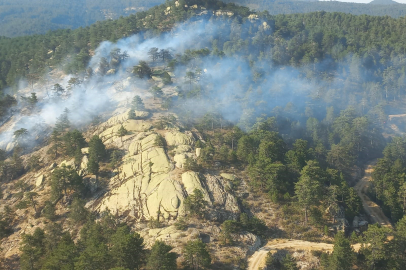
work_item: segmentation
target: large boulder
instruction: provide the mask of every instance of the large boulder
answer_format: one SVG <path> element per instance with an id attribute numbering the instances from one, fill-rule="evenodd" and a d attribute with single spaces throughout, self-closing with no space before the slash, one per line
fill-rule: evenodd
<path id="1" fill-rule="evenodd" d="M 195 141 L 195 140 L 192 134 L 190 133 L 186 134 L 178 131 L 173 130 L 166 133 L 165 134 L 165 138 L 168 145 L 172 146 L 189 145 L 193 145 Z"/>
<path id="2" fill-rule="evenodd" d="M 175 164 L 177 168 L 183 168 L 188 158 L 193 158 L 193 154 L 188 153 L 184 153 L 182 154 L 178 154 L 174 156 L 174 160 L 176 164 Z"/>
<path id="3" fill-rule="evenodd" d="M 207 197 L 209 201 L 209 197 L 207 193 L 207 192 L 203 186 L 198 173 L 197 172 L 189 171 L 182 174 L 182 182 L 188 195 L 193 194 L 193 191 L 196 189 L 200 189 Z"/>
<path id="4" fill-rule="evenodd" d="M 149 130 L 152 126 L 151 124 L 142 120 L 127 120 L 121 124 L 118 124 L 111 127 L 103 131 L 99 136 L 103 141 L 106 144 L 110 144 L 115 142 L 116 141 L 123 141 L 121 140 L 123 139 L 118 136 L 118 131 L 121 127 L 122 125 L 129 133 L 138 132 L 143 132 Z"/>
<path id="5" fill-rule="evenodd" d="M 43 182 L 44 184 L 45 176 L 43 175 L 39 175 L 41 176 L 38 176 L 35 183 L 36 187 L 38 187 L 42 186 Z"/>

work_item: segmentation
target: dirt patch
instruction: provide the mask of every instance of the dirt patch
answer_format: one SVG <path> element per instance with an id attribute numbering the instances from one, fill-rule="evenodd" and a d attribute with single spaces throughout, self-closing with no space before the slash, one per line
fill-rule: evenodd
<path id="1" fill-rule="evenodd" d="M 360 197 L 362 201 L 363 207 L 367 213 L 370 217 L 371 221 L 374 223 L 378 223 L 382 226 L 388 227 L 392 228 L 392 225 L 388 218 L 385 215 L 379 206 L 369 198 L 366 194 L 368 189 L 372 183 L 372 177 L 371 175 L 373 171 L 373 167 L 377 161 L 376 159 L 368 164 L 365 170 L 365 175 L 354 187 Z"/>

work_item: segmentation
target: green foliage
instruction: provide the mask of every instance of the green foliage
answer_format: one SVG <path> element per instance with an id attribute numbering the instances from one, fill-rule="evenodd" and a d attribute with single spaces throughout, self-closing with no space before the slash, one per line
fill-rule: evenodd
<path id="1" fill-rule="evenodd" d="M 54 221 L 56 219 L 55 206 L 52 202 L 48 201 L 46 201 L 45 204 L 44 209 L 43 207 L 42 214 L 43 216 L 51 221 Z"/>
<path id="2" fill-rule="evenodd" d="M 93 270 L 100 269 L 109 269 L 113 267 L 111 254 L 110 254 L 107 246 L 109 235 L 106 235 L 105 229 L 99 224 L 92 221 L 88 221 L 81 230 L 80 234 L 81 236 L 79 244 L 78 242 L 79 251 L 79 255 L 80 256 L 76 257 L 74 267 L 81 270 L 89 269 Z"/>
<path id="3" fill-rule="evenodd" d="M 406 154 L 402 148 L 406 146 L 406 142 L 404 138 L 394 138 L 392 142 L 387 145 L 383 151 L 384 157 L 378 160 L 373 172 L 372 175 L 374 183 L 374 189 L 377 199 L 383 202 L 383 210 L 390 215 L 393 221 L 397 221 L 401 219 L 406 211 L 406 172 L 405 168 Z"/>
<path id="4" fill-rule="evenodd" d="M 79 151 L 86 146 L 86 142 L 81 132 L 75 129 L 76 130 L 66 132 L 62 137 L 62 144 L 64 149 L 64 153 L 70 157 L 74 157 L 78 152 Z"/>
<path id="5" fill-rule="evenodd" d="M 159 135 L 158 134 L 154 142 L 154 145 L 160 147 L 164 147 L 166 146 L 166 142 L 163 136 Z"/>
<path id="6" fill-rule="evenodd" d="M 296 260 L 288 253 L 282 258 L 274 255 L 270 252 L 269 251 L 266 257 L 266 263 L 267 269 L 274 270 L 295 270 L 300 269 L 297 267 Z"/>
<path id="7" fill-rule="evenodd" d="M 28 135 L 28 130 L 24 128 L 21 128 L 21 129 L 14 131 L 13 136 L 14 134 L 14 140 L 17 144 L 17 145 L 21 147 L 25 145 L 27 138 L 29 134 Z"/>
<path id="8" fill-rule="evenodd" d="M 281 262 L 281 270 L 298 270 L 299 268 L 297 266 L 296 260 L 288 253 L 283 259 Z"/>
<path id="9" fill-rule="evenodd" d="M 133 109 L 130 109 L 128 113 L 128 119 L 132 119 L 132 120 L 136 119 L 136 115 Z"/>
<path id="10" fill-rule="evenodd" d="M 188 215 L 197 217 L 202 218 L 204 217 L 206 210 L 207 203 L 204 198 L 204 195 L 202 191 L 198 189 L 195 189 L 192 194 L 188 194 L 190 195 L 184 200 L 185 209 L 188 214 Z"/>
<path id="11" fill-rule="evenodd" d="M 12 233 L 12 229 L 11 226 L 13 218 L 12 215 L 11 210 L 10 208 L 6 206 L 4 211 L 2 212 L 0 212 L 0 239 L 1 239 L 7 236 Z"/>
<path id="12" fill-rule="evenodd" d="M 148 79 L 151 78 L 152 72 L 152 71 L 148 64 L 144 61 L 140 61 L 138 65 L 133 67 L 132 73 L 136 75 L 137 77 L 143 79 L 141 78 L 145 78 L 144 77 Z"/>
<path id="13" fill-rule="evenodd" d="M 70 129 L 71 125 L 70 121 L 68 117 L 69 113 L 70 113 L 68 109 L 66 107 L 64 111 L 57 119 L 57 121 L 54 128 L 55 133 L 59 135 L 60 134 L 64 133 Z"/>
<path id="14" fill-rule="evenodd" d="M 234 233 L 238 233 L 240 230 L 239 225 L 240 225 L 237 221 L 231 220 L 227 220 L 223 222 L 221 226 L 221 238 L 220 238 L 223 245 L 231 245 L 234 243 L 232 235 Z"/>
<path id="15" fill-rule="evenodd" d="M 30 171 L 35 171 L 41 168 L 41 164 L 42 165 L 40 161 L 41 157 L 37 154 L 34 154 L 29 158 L 27 162 L 27 166 Z"/>
<path id="16" fill-rule="evenodd" d="M 268 229 L 264 221 L 254 216 L 250 217 L 245 213 L 240 214 L 240 225 L 243 230 L 247 231 L 259 236 L 264 237 L 265 237 L 266 233 Z"/>
<path id="17" fill-rule="evenodd" d="M 143 239 L 138 233 L 132 233 L 127 226 L 121 226 L 117 228 L 115 233 L 111 236 L 110 241 L 112 245 L 110 251 L 112 257 L 113 263 L 116 267 L 121 267 L 129 269 L 138 269 L 142 266 L 145 261 L 146 257 L 146 252 L 144 248 L 144 244 Z"/>
<path id="18" fill-rule="evenodd" d="M 183 169 L 186 171 L 192 171 L 199 172 L 201 169 L 201 167 L 194 158 L 190 157 L 186 157 L 186 160 L 183 166 Z"/>
<path id="19" fill-rule="evenodd" d="M 20 247 L 21 253 L 20 263 L 22 269 L 70 270 L 77 269 L 104 269 L 106 270 L 114 268 L 123 269 L 140 269 L 144 264 L 146 260 L 146 251 L 144 247 L 143 239 L 136 233 L 131 232 L 129 228 L 118 224 L 110 214 L 102 213 L 100 221 L 96 223 L 93 219 L 88 219 L 80 231 L 80 239 L 76 244 L 68 232 L 63 232 L 62 225 L 55 223 L 47 223 L 45 232 L 41 229 L 37 228 L 32 235 L 23 235 L 23 240 Z"/>
<path id="20" fill-rule="evenodd" d="M 156 241 L 152 247 L 151 250 L 147 263 L 146 268 L 148 270 L 162 269 L 163 270 L 176 270 L 177 268 L 176 257 L 177 259 L 177 254 L 173 252 L 169 252 L 174 248 L 161 241 Z"/>
<path id="21" fill-rule="evenodd" d="M 387 239 L 391 232 L 389 228 L 385 227 L 381 227 L 377 224 L 369 225 L 368 229 L 365 233 L 364 231 L 363 242 L 365 245 L 361 248 L 360 252 L 365 256 L 365 260 L 367 264 L 367 267 L 373 268 L 377 265 L 388 260 L 390 256 L 389 252 L 390 248 Z"/>
<path id="22" fill-rule="evenodd" d="M 103 160 L 107 158 L 107 152 L 105 146 L 100 138 L 96 135 L 94 135 L 89 142 L 89 155 L 90 157 L 94 157 L 97 162 L 103 161 Z"/>
<path id="23" fill-rule="evenodd" d="M 145 108 L 143 101 L 140 96 L 136 95 L 133 99 L 131 103 L 131 107 L 133 110 L 137 110 L 141 111 L 146 109 Z"/>
<path id="24" fill-rule="evenodd" d="M 71 192 L 77 193 L 81 194 L 83 192 L 84 186 L 82 177 L 77 174 L 76 170 L 69 166 L 65 166 L 64 163 L 61 167 L 57 168 L 52 172 L 51 177 L 51 195 L 53 200 L 57 200 L 63 196 L 67 196 Z"/>
<path id="25" fill-rule="evenodd" d="M 36 94 L 37 93 L 31 93 L 31 96 L 27 97 L 21 96 L 21 97 L 23 101 L 28 107 L 28 108 L 33 109 L 38 102 L 38 100 Z"/>
<path id="26" fill-rule="evenodd" d="M 23 234 L 20 249 L 21 253 L 20 260 L 20 266 L 22 270 L 32 270 L 41 269 L 41 258 L 46 252 L 44 242 L 45 238 L 45 234 L 43 230 L 39 228 L 37 228 L 32 235 L 28 234 Z"/>
<path id="27" fill-rule="evenodd" d="M 353 249 L 352 248 L 349 240 L 345 238 L 345 236 L 342 232 L 338 232 L 335 237 L 334 242 L 334 248 L 332 253 L 330 256 L 329 264 L 329 268 L 328 269 L 336 270 L 347 269 L 351 269 L 353 266 L 355 259 L 355 254 Z"/>
<path id="28" fill-rule="evenodd" d="M 50 250 L 48 254 L 45 258 L 43 265 L 41 269 L 48 270 L 58 269 L 62 270 L 74 270 L 74 263 L 75 259 L 78 255 L 78 249 L 73 240 L 72 239 L 70 234 L 66 232 L 67 233 L 63 233 L 59 240 L 54 249 Z"/>
<path id="29" fill-rule="evenodd" d="M 177 230 L 185 231 L 188 227 L 188 224 L 185 218 L 178 218 L 175 224 L 174 225 Z"/>
<path id="30" fill-rule="evenodd" d="M 72 203 L 70 207 L 70 212 L 68 216 L 71 221 L 72 224 L 81 224 L 85 222 L 89 216 L 90 215 L 89 211 L 85 208 L 85 202 L 82 200 L 78 198 L 75 198 Z"/>
<path id="31" fill-rule="evenodd" d="M 210 254 L 207 249 L 206 245 L 199 239 L 199 240 L 190 241 L 186 243 L 185 247 L 183 249 L 183 253 L 185 260 L 184 262 L 185 266 L 195 270 L 200 269 L 207 269 L 210 267 L 211 263 L 211 258 Z"/>
<path id="32" fill-rule="evenodd" d="M 122 124 L 117 132 L 117 135 L 120 137 L 122 137 L 128 134 L 128 130 L 124 128 L 124 127 Z"/>
<path id="33" fill-rule="evenodd" d="M 89 173 L 96 175 L 98 175 L 100 167 L 98 161 L 97 162 L 97 157 L 93 156 L 90 156 L 89 161 L 88 159 L 87 169 Z"/>

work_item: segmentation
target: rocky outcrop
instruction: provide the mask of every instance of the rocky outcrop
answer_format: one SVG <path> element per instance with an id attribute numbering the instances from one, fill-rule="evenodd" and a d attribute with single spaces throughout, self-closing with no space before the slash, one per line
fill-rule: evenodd
<path id="1" fill-rule="evenodd" d="M 237 219 L 239 212 L 240 214 L 240 209 L 238 203 L 236 199 L 232 194 L 227 191 L 227 187 L 230 187 L 230 183 L 226 180 L 222 180 L 222 179 L 216 176 L 212 175 L 205 175 L 208 190 L 210 190 L 210 194 L 211 200 L 216 207 L 216 209 L 210 213 L 212 219 L 222 220 L 231 219 Z"/>
<path id="2" fill-rule="evenodd" d="M 129 216 L 137 220 L 148 220 L 155 218 L 175 219 L 179 216 L 183 216 L 185 212 L 184 207 L 184 199 L 196 189 L 202 190 L 206 201 L 216 214 L 209 214 L 214 219 L 220 219 L 235 218 L 239 210 L 237 202 L 234 196 L 226 191 L 227 181 L 215 176 L 204 176 L 196 172 L 190 171 L 179 174 L 177 167 L 182 169 L 187 157 L 195 158 L 193 146 L 195 140 L 191 132 L 182 132 L 175 130 L 170 130 L 158 132 L 154 131 L 147 131 L 151 126 L 149 122 L 140 120 L 124 120 L 125 116 L 116 116 L 108 121 L 112 127 L 108 127 L 99 135 L 107 145 L 114 145 L 117 138 L 115 131 L 122 125 L 115 122 L 123 120 L 123 126 L 132 132 L 132 136 L 126 139 L 126 143 L 120 145 L 127 153 L 123 158 L 121 166 L 115 170 L 116 174 L 110 180 L 109 190 L 100 200 L 96 200 L 93 205 L 88 205 L 101 212 L 107 208 L 115 214 Z M 173 147 L 174 156 L 173 160 L 168 156 L 163 145 L 167 145 Z M 166 143 L 162 144 L 158 136 L 164 137 Z"/>
<path id="3" fill-rule="evenodd" d="M 192 134 L 190 133 L 184 133 L 177 131 L 170 131 L 165 134 L 165 138 L 168 145 L 171 146 L 189 145 L 193 145 L 195 141 L 195 140 Z"/>

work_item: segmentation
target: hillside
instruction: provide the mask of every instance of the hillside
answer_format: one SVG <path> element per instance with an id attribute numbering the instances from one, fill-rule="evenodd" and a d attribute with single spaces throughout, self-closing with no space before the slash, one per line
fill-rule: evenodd
<path id="1" fill-rule="evenodd" d="M 0 3 L 0 36 L 12 37 L 46 33 L 50 30 L 63 29 L 74 29 L 88 26 L 98 21 L 116 19 L 122 16 L 126 16 L 138 12 L 145 11 L 154 6 L 166 3 L 162 0 L 147 1 L 143 0 L 96 1 L 92 0 L 81 1 L 77 0 L 68 1 L 56 0 L 49 0 L 45 2 L 40 0 L 29 1 L 27 0 L 5 0 Z M 233 3 L 249 7 L 254 10 L 261 11 L 267 10 L 271 15 L 282 14 L 305 13 L 318 11 L 335 12 L 342 12 L 356 15 L 389 16 L 396 18 L 401 17 L 406 15 L 406 5 L 397 3 L 389 0 L 385 1 L 377 0 L 373 1 L 369 4 L 361 4 L 330 1 L 274 1 L 252 0 L 226 0 L 225 3 Z"/>
<path id="2" fill-rule="evenodd" d="M 251 255 L 269 240 L 269 245 L 254 256 L 254 265 L 265 263 L 269 269 L 313 269 L 349 268 L 403 269 L 404 249 L 405 244 L 406 218 L 404 214 L 406 140 L 396 136 L 405 131 L 405 46 L 404 20 L 387 17 L 358 16 L 341 13 L 314 13 L 290 15 L 255 13 L 244 7 L 212 0 L 200 1 L 172 1 L 128 17 L 102 22 L 78 30 L 60 30 L 42 35 L 0 39 L 2 87 L 0 141 L 0 268 L 25 270 L 146 269 L 246 269 Z M 382 209 L 379 213 L 387 226 L 380 227 L 369 214 L 372 207 Z M 374 168 L 368 167 L 363 179 L 364 167 L 379 158 Z M 298 249 L 319 242 L 312 251 Z M 294 239 L 293 243 L 274 244 L 285 239 Z M 366 201 L 371 208 L 362 209 Z M 356 243 L 357 251 L 350 247 Z"/>

